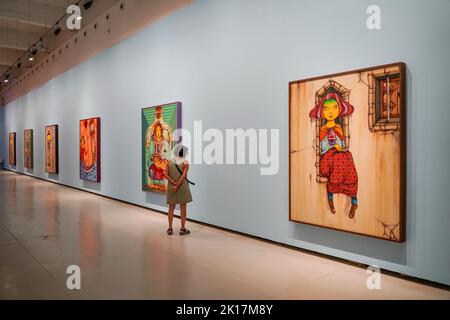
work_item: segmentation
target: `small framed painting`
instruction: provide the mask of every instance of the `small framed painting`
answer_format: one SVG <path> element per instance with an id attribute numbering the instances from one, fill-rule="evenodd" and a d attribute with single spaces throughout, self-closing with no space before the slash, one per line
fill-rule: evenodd
<path id="1" fill-rule="evenodd" d="M 79 134 L 80 142 L 79 146 L 80 158 L 80 179 L 93 182 L 100 182 L 101 180 L 100 135 L 100 118 L 97 117 L 88 119 L 80 120 L 79 127 Z"/>
<path id="2" fill-rule="evenodd" d="M 33 169 L 33 130 L 31 129 L 27 129 L 25 130 L 24 131 L 24 167 L 29 169 Z"/>
<path id="3" fill-rule="evenodd" d="M 58 125 L 50 125 L 45 127 L 45 171 L 48 173 L 57 174 L 59 169 L 58 148 Z"/>
<path id="4" fill-rule="evenodd" d="M 13 132 L 9 133 L 9 165 L 14 166 L 16 166 L 16 132 Z"/>

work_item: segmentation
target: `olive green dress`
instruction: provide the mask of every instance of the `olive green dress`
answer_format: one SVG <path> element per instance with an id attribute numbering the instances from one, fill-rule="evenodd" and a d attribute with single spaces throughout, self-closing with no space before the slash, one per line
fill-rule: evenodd
<path id="1" fill-rule="evenodd" d="M 189 184 L 185 179 L 176 192 L 172 191 L 172 184 L 168 183 L 167 196 L 167 203 L 172 205 L 177 204 L 184 204 L 192 201 L 192 198 L 189 186 Z M 181 176 L 180 172 L 176 169 L 176 164 L 171 161 L 169 163 L 168 173 L 171 178 L 178 181 Z M 178 166 L 181 172 L 183 172 L 183 164 L 179 164 Z"/>

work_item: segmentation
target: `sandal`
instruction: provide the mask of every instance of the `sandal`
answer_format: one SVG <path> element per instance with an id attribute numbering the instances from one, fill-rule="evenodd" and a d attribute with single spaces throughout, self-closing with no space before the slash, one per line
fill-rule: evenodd
<path id="1" fill-rule="evenodd" d="M 181 228 L 179 234 L 180 235 L 185 235 L 190 234 L 190 231 L 189 230 L 185 228 Z"/>
<path id="2" fill-rule="evenodd" d="M 170 228 L 167 230 L 167 234 L 169 235 L 173 235 L 173 230 L 174 229 Z"/>

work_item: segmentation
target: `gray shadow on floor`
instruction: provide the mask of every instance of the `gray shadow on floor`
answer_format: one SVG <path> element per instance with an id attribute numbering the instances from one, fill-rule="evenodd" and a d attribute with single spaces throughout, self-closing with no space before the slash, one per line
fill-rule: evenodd
<path id="1" fill-rule="evenodd" d="M 297 240 L 308 242 L 354 254 L 380 259 L 400 264 L 406 264 L 406 244 L 386 240 L 329 229 L 320 227 L 292 222 L 292 229 L 293 237 Z"/>
<path id="2" fill-rule="evenodd" d="M 25 171 L 28 175 L 29 174 L 33 175 L 34 173 L 34 169 L 32 168 L 26 168 Z"/>

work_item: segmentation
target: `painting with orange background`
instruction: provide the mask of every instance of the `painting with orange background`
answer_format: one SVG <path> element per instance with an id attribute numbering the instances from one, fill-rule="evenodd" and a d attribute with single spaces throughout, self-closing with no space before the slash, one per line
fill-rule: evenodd
<path id="1" fill-rule="evenodd" d="M 51 173 L 56 174 L 58 173 L 58 125 L 51 125 L 45 127 L 45 169 L 47 173 Z"/>
<path id="2" fill-rule="evenodd" d="M 9 132 L 9 163 L 11 166 L 15 166 L 16 164 L 16 134 L 15 132 L 11 132 L 10 134 Z"/>
<path id="3" fill-rule="evenodd" d="M 290 149 L 289 160 L 289 219 L 293 221 L 319 226 L 400 242 L 405 240 L 405 145 L 405 63 L 395 63 L 386 65 L 367 68 L 289 82 L 290 99 L 289 106 Z"/>
<path id="4" fill-rule="evenodd" d="M 100 117 L 81 120 L 80 121 L 80 179 L 93 182 L 100 182 Z"/>

